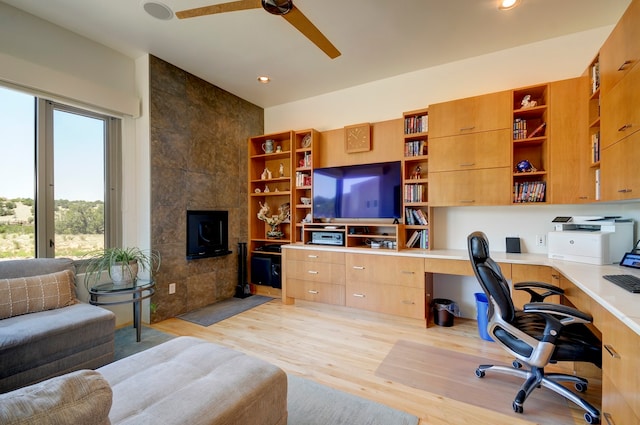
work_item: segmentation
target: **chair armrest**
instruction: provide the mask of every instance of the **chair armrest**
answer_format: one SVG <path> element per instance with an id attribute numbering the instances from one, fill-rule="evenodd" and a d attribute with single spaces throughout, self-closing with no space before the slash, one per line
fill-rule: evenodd
<path id="1" fill-rule="evenodd" d="M 543 302 L 545 298 L 551 295 L 564 295 L 564 290 L 554 285 L 546 283 L 534 281 L 527 281 L 523 282 L 514 283 L 513 286 L 514 290 L 522 290 L 530 294 L 530 302 Z M 543 293 L 538 293 L 532 289 L 541 289 L 547 291 Z"/>
<path id="2" fill-rule="evenodd" d="M 559 321 L 564 325 L 572 323 L 591 323 L 593 319 L 591 315 L 578 310 L 572 307 L 558 304 L 534 302 L 534 303 L 524 304 L 523 311 L 527 313 L 536 313 L 544 315 L 551 315 L 557 318 L 558 316 L 565 317 Z"/>

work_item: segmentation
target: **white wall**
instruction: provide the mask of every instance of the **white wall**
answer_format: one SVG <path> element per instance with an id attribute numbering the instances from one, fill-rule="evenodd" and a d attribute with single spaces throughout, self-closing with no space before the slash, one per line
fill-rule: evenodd
<path id="1" fill-rule="evenodd" d="M 315 128 L 324 131 L 362 122 L 375 122 L 402 117 L 403 112 L 422 108 L 434 103 L 542 83 L 576 77 L 582 74 L 614 27 L 609 26 L 567 36 L 535 43 L 414 72 L 303 100 L 265 109 L 265 132 L 269 133 L 291 129 Z M 489 236 L 492 250 L 505 252 L 505 236 L 520 236 L 523 252 L 547 253 L 546 246 L 537 248 L 534 237 L 552 230 L 551 221 L 557 215 L 620 215 L 640 222 L 640 202 L 628 203 L 581 205 L 536 205 L 497 207 L 436 208 L 434 216 L 434 249 L 466 249 L 466 237 L 471 231 L 482 230 Z M 449 275 L 435 275 L 434 297 L 453 299 L 458 303 L 463 317 L 476 317 L 474 293 L 480 291 L 476 279 Z M 639 231 L 636 223 L 634 241 L 640 239 Z"/>

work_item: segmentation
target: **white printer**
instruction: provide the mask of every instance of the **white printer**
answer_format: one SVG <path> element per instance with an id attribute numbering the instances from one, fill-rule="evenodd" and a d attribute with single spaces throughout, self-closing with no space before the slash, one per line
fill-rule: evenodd
<path id="1" fill-rule="evenodd" d="M 600 265 L 620 262 L 625 252 L 633 248 L 633 221 L 629 219 L 622 219 L 618 217 L 576 216 L 572 217 L 557 217 L 553 220 L 554 231 L 548 233 L 548 258 Z"/>

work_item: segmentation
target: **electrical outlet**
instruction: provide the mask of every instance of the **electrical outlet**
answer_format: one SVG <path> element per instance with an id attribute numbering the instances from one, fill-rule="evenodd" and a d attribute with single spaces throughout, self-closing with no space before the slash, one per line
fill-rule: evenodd
<path id="1" fill-rule="evenodd" d="M 536 246 L 540 247 L 544 247 L 546 244 L 546 236 L 544 235 L 536 235 Z"/>
<path id="2" fill-rule="evenodd" d="M 170 283 L 169 286 L 169 294 L 175 294 L 176 290 L 176 283 Z"/>

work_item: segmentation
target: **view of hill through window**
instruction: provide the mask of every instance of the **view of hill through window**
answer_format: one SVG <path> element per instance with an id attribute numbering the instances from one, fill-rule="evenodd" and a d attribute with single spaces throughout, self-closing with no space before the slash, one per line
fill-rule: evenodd
<path id="1" fill-rule="evenodd" d="M 36 139 L 36 129 L 38 105 L 36 97 L 0 86 L 0 259 L 25 258 L 34 257 L 36 234 L 44 225 L 46 214 L 53 216 L 55 257 L 79 258 L 91 251 L 104 248 L 104 121 L 87 116 L 54 109 L 51 118 L 53 131 L 45 138 L 54 146 L 49 146 Z M 36 219 L 36 199 L 45 199 L 36 196 L 36 166 L 45 167 L 42 161 L 46 161 L 46 167 L 53 167 L 52 180 L 46 187 L 53 190 L 54 203 Z M 37 146 L 47 151 L 50 157 L 36 156 Z"/>

